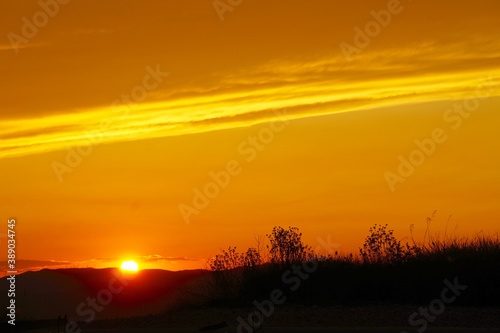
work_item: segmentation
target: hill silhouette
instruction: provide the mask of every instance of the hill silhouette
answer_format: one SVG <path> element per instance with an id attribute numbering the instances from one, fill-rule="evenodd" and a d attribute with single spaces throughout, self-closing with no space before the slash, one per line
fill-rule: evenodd
<path id="1" fill-rule="evenodd" d="M 208 261 L 209 270 L 166 271 L 162 270 L 143 270 L 136 273 L 125 273 L 115 268 L 102 269 L 80 268 L 45 270 L 24 273 L 16 277 L 16 291 L 17 319 L 21 325 L 40 325 L 45 328 L 53 327 L 55 318 L 62 316 L 90 327 L 111 327 L 152 322 L 160 326 L 164 323 L 188 325 L 193 323 L 192 315 L 212 314 L 210 318 L 198 320 L 200 324 L 210 324 L 210 320 L 222 314 L 227 318 L 232 318 L 234 309 L 242 309 L 242 313 L 261 312 L 267 320 L 272 316 L 279 323 L 287 323 L 286 313 L 300 312 L 306 314 L 311 309 L 327 318 L 328 313 L 346 313 L 343 309 L 365 309 L 368 324 L 383 325 L 384 321 L 376 321 L 370 314 L 382 308 L 389 312 L 393 309 L 406 309 L 399 316 L 397 323 L 405 322 L 413 309 L 431 308 L 440 313 L 445 309 L 450 322 L 465 325 L 478 321 L 459 322 L 465 312 L 490 313 L 498 310 L 500 295 L 500 242 L 498 238 L 486 237 L 441 240 L 429 237 L 427 243 L 401 244 L 387 227 L 374 225 L 358 255 L 316 254 L 310 246 L 303 244 L 298 228 L 274 228 L 270 238 L 269 252 L 263 256 L 259 247 L 240 253 L 233 246 Z M 8 278 L 1 278 L 0 288 L 8 290 Z M 499 321 L 493 317 L 487 324 L 495 328 Z M 129 318 L 126 322 L 115 318 Z"/>
<path id="2" fill-rule="evenodd" d="M 176 292 L 183 286 L 208 273 L 202 270 L 177 271 L 155 270 L 157 269 L 143 270 L 133 275 L 128 275 L 115 268 L 98 269 L 88 268 L 73 268 L 69 269 L 45 269 L 40 271 L 23 273 L 16 277 L 16 290 L 17 320 L 34 320 L 53 319 L 60 315 L 68 314 L 68 317 L 80 320 L 90 318 L 90 308 L 88 298 L 100 299 L 106 303 L 112 294 L 112 299 L 103 307 L 102 311 L 95 311 L 95 319 L 102 319 L 120 317 L 139 316 L 163 311 L 176 303 L 175 296 Z M 8 284 L 7 277 L 0 279 L 0 290 L 8 290 Z M 82 316 L 76 312 L 80 305 L 80 313 L 86 313 Z"/>

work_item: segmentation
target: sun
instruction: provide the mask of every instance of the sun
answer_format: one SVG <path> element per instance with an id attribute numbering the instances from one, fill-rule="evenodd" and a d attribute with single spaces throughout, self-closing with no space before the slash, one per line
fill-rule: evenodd
<path id="1" fill-rule="evenodd" d="M 122 270 L 128 272 L 136 272 L 139 270 L 139 266 L 138 265 L 135 261 L 131 260 L 127 260 L 122 263 L 120 267 L 121 269 Z"/>

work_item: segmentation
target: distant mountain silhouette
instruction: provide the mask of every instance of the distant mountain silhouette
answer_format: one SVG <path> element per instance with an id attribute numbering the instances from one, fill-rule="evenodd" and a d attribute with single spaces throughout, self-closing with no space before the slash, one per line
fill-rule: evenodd
<path id="1" fill-rule="evenodd" d="M 206 274 L 205 270 L 172 271 L 160 270 L 143 270 L 133 275 L 123 274 L 119 269 L 111 268 L 103 269 L 83 268 L 45 270 L 34 272 L 27 272 L 16 276 L 16 304 L 17 320 L 30 320 L 53 319 L 60 315 L 67 314 L 69 319 L 81 321 L 90 318 L 95 312 L 95 319 L 103 319 L 119 317 L 138 316 L 164 311 L 176 302 L 175 294 L 181 286 Z M 0 290 L 8 290 L 7 276 L 0 280 Z M 91 304 L 92 299 L 96 299 L 97 306 L 93 308 Z M 94 308 L 102 311 L 95 311 Z"/>

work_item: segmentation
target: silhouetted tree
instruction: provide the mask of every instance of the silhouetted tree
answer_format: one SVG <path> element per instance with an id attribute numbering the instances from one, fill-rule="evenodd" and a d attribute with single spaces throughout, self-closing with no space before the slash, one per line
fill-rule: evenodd
<path id="1" fill-rule="evenodd" d="M 388 225 L 375 225 L 369 229 L 370 235 L 366 237 L 363 248 L 360 248 L 360 253 L 364 262 L 373 263 L 397 263 L 405 261 L 414 256 L 417 252 L 417 248 L 414 246 L 410 247 L 407 242 L 405 246 L 402 246 L 399 240 L 393 235 L 394 231 L 389 229 L 387 229 Z"/>
<path id="2" fill-rule="evenodd" d="M 236 247 L 229 247 L 227 251 L 222 249 L 222 254 L 218 254 L 213 258 L 209 260 L 209 265 L 211 270 L 215 272 L 228 271 L 239 267 L 252 268 L 262 264 L 262 259 L 257 249 L 252 247 L 247 249 L 246 253 L 240 253 L 236 251 Z"/>
<path id="3" fill-rule="evenodd" d="M 289 265 L 289 264 L 308 260 L 312 252 L 311 248 L 302 242 L 302 235 L 297 227 L 290 227 L 286 230 L 280 226 L 275 226 L 273 229 L 271 234 L 267 234 L 271 245 L 269 249 L 271 262 L 283 265 Z"/>
<path id="4" fill-rule="evenodd" d="M 253 268 L 262 264 L 262 260 L 260 254 L 256 248 L 248 248 L 247 252 L 244 254 L 243 259 L 243 265 L 247 268 Z"/>
<path id="5" fill-rule="evenodd" d="M 212 271 L 225 271 L 233 269 L 239 267 L 243 266 L 244 260 L 244 256 L 236 251 L 236 247 L 228 247 L 228 250 L 222 250 L 222 254 L 218 254 L 213 258 L 209 261 L 209 265 Z"/>

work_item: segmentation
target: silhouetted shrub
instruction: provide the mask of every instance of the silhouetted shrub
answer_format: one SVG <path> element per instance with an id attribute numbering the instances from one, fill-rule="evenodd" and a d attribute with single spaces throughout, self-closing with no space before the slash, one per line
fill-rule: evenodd
<path id="1" fill-rule="evenodd" d="M 224 271 L 234 269 L 243 266 L 243 255 L 237 252 L 235 247 L 228 247 L 228 250 L 222 250 L 222 254 L 218 254 L 213 258 L 209 261 L 209 265 L 212 271 L 218 272 L 219 271 Z"/>
<path id="2" fill-rule="evenodd" d="M 399 263 L 407 261 L 418 253 L 417 247 L 409 245 L 407 242 L 405 246 L 402 246 L 400 242 L 393 234 L 393 230 L 387 229 L 387 225 L 375 225 L 369 229 L 370 233 L 366 238 L 362 248 L 360 248 L 360 253 L 362 258 L 365 263 Z"/>
<path id="3" fill-rule="evenodd" d="M 302 235 L 297 228 L 291 227 L 287 230 L 281 227 L 274 227 L 271 234 L 267 235 L 270 242 L 268 260 L 262 260 L 261 255 L 255 248 L 249 248 L 246 253 L 238 253 L 233 246 L 213 258 L 210 262 L 209 288 L 202 288 L 207 294 L 208 304 L 218 306 L 246 306 L 256 299 L 265 299 L 273 289 L 280 289 L 285 292 L 287 303 L 325 305 L 357 305 L 386 303 L 391 304 L 426 304 L 431 300 L 439 296 L 444 287 L 443 281 L 458 279 L 459 283 L 468 287 L 453 304 L 460 306 L 496 306 L 500 297 L 500 290 L 497 285 L 500 280 L 500 241 L 498 237 L 478 236 L 471 238 L 441 240 L 437 237 L 428 236 L 424 238 L 427 242 L 402 245 L 387 225 L 375 225 L 370 228 L 359 256 L 348 254 L 329 256 L 315 256 L 311 248 L 302 242 Z M 317 268 L 301 281 L 300 288 L 291 291 L 289 281 L 284 281 L 284 273 L 311 260 L 317 261 Z"/>
<path id="4" fill-rule="evenodd" d="M 271 263 L 277 263 L 283 265 L 288 265 L 308 260 L 313 257 L 311 248 L 302 242 L 302 234 L 297 227 L 291 227 L 287 230 L 279 226 L 275 226 L 272 231 L 272 233 L 267 235 L 271 244 L 270 249 L 268 246 L 270 253 L 270 259 Z"/>
<path id="5" fill-rule="evenodd" d="M 243 259 L 243 263 L 244 267 L 249 268 L 253 268 L 258 266 L 262 264 L 262 259 L 260 254 L 257 250 L 256 248 L 248 248 L 247 252 L 244 254 Z"/>

